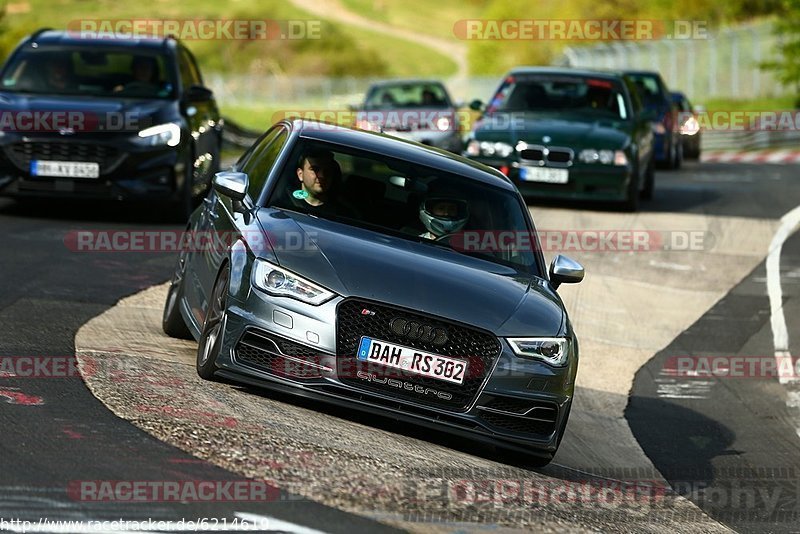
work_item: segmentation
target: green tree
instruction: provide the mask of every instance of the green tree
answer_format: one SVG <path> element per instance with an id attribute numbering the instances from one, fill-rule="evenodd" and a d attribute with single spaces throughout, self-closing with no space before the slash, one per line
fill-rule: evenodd
<path id="1" fill-rule="evenodd" d="M 798 95 L 796 105 L 800 108 L 800 0 L 784 0 L 779 18 L 775 22 L 774 32 L 778 37 L 779 43 L 776 48 L 780 55 L 778 59 L 762 63 L 762 68 L 775 71 L 778 79 L 783 85 L 793 86 Z"/>

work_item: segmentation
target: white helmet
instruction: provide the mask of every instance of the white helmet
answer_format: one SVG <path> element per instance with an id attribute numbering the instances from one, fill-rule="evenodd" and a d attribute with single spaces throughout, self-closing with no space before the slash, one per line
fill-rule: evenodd
<path id="1" fill-rule="evenodd" d="M 419 213 L 420 220 L 429 232 L 436 236 L 441 236 L 458 232 L 465 226 L 469 216 L 468 206 L 466 201 L 448 196 L 431 196 L 423 201 L 420 206 Z"/>

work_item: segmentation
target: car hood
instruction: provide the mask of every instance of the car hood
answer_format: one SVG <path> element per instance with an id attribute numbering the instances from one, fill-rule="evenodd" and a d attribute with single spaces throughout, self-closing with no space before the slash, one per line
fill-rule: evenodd
<path id="1" fill-rule="evenodd" d="M 345 297 L 353 296 L 392 304 L 480 327 L 502 336 L 551 336 L 563 333 L 565 317 L 560 299 L 540 278 L 503 266 L 464 255 L 454 251 L 302 214 L 270 209 L 260 209 L 258 216 L 280 265 L 320 284 Z"/>
<path id="2" fill-rule="evenodd" d="M 628 126 L 626 122 L 604 119 L 592 120 L 585 117 L 562 115 L 558 117 L 542 114 L 515 114 L 497 113 L 482 119 L 476 124 L 474 137 L 479 140 L 502 141 L 514 145 L 521 140 L 529 144 L 543 144 L 548 146 L 589 147 L 599 149 L 619 149 L 625 147 L 629 140 Z M 545 142 L 545 136 L 551 139 Z"/>
<path id="3" fill-rule="evenodd" d="M 176 104 L 170 100 L 97 98 L 72 96 L 30 95 L 7 93 L 0 93 L 0 112 L 18 113 L 23 112 L 32 112 L 41 117 L 40 127 L 31 126 L 32 130 L 27 130 L 29 122 L 18 120 L 13 124 L 17 131 L 27 132 L 58 131 L 59 126 L 66 122 L 77 132 L 135 132 L 153 125 L 174 120 L 177 114 Z M 61 122 L 54 116 L 46 113 L 62 114 Z"/>

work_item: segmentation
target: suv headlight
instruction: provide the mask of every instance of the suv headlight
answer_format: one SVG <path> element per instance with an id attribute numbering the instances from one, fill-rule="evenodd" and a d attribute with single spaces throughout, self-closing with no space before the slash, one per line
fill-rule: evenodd
<path id="1" fill-rule="evenodd" d="M 528 358 L 540 360 L 554 366 L 566 366 L 569 354 L 569 342 L 567 338 L 506 338 L 516 355 L 523 358 Z"/>
<path id="2" fill-rule="evenodd" d="M 319 305 L 334 297 L 334 293 L 285 269 L 264 260 L 256 259 L 252 272 L 252 282 L 255 287 L 272 295 L 290 297 L 314 305 Z"/>
<path id="3" fill-rule="evenodd" d="M 181 137 L 181 129 L 179 124 L 173 123 L 166 123 L 147 128 L 138 132 L 138 136 L 137 143 L 146 146 L 155 146 L 166 145 L 172 147 L 179 145 Z"/>

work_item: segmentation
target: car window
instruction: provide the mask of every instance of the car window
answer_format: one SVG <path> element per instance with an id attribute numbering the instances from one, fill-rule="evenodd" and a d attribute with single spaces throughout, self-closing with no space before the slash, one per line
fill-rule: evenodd
<path id="1" fill-rule="evenodd" d="M 432 246 L 445 246 L 462 253 L 530 272 L 536 268 L 536 242 L 530 233 L 525 209 L 518 195 L 502 188 L 448 173 L 441 170 L 352 148 L 301 140 L 296 145 L 268 201 L 268 206 L 306 213 L 410 240 L 423 242 Z M 318 205 L 309 204 L 323 198 L 324 202 Z"/>
<path id="2" fill-rule="evenodd" d="M 198 69 L 190 53 L 184 48 L 180 48 L 179 57 L 179 67 L 181 79 L 184 90 L 185 90 L 193 85 L 202 85 L 202 79 Z"/>
<path id="3" fill-rule="evenodd" d="M 145 50 L 132 50 L 128 48 L 43 47 L 24 49 L 13 57 L 3 71 L 2 84 L 3 91 L 45 94 L 74 95 L 98 97 L 168 98 L 174 95 L 174 85 L 166 58 L 162 53 Z"/>
<path id="4" fill-rule="evenodd" d="M 621 82 L 615 80 L 587 77 L 546 75 L 511 76 L 506 79 L 491 102 L 488 111 L 554 112 L 595 113 L 624 120 L 630 116 Z"/>
<path id="5" fill-rule="evenodd" d="M 423 108 L 445 108 L 451 106 L 449 98 L 444 87 L 438 84 L 423 83 L 415 84 L 403 83 L 405 84 L 384 85 L 373 87 L 368 93 L 365 104 L 365 109 Z"/>
<path id="6" fill-rule="evenodd" d="M 251 152 L 246 160 L 240 165 L 240 171 L 248 174 L 249 184 L 249 194 L 252 199 L 258 199 L 268 176 L 280 153 L 288 138 L 288 133 L 285 128 L 281 126 L 276 128 L 265 136 Z"/>
<path id="7" fill-rule="evenodd" d="M 650 75 L 631 75 L 632 78 L 645 104 L 649 104 L 661 102 L 666 99 L 662 86 L 659 82 L 658 77 Z"/>
<path id="8" fill-rule="evenodd" d="M 641 114 L 643 110 L 643 106 L 637 89 L 633 82 L 629 80 L 626 80 L 626 84 L 630 98 L 631 105 L 633 114 L 637 115 Z"/>

